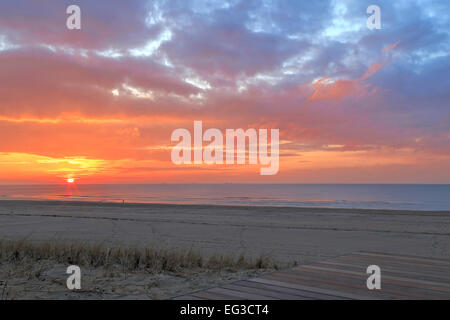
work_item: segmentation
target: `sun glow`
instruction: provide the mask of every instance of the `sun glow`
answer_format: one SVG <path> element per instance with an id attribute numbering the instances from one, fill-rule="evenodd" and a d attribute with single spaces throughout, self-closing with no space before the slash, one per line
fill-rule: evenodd
<path id="1" fill-rule="evenodd" d="M 69 183 L 74 183 L 75 179 L 73 178 L 68 178 L 67 181 Z"/>

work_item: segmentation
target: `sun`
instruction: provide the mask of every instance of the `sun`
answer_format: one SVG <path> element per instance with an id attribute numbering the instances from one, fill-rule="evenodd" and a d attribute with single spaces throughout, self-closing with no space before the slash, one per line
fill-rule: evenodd
<path id="1" fill-rule="evenodd" d="M 75 179 L 73 178 L 68 178 L 67 181 L 69 183 L 74 183 Z"/>

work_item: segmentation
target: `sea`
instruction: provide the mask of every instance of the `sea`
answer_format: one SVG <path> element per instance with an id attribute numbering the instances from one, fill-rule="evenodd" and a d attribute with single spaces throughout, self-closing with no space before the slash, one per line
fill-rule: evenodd
<path id="1" fill-rule="evenodd" d="M 78 184 L 49 185 L 0 185 L 0 200 L 50 200 L 112 202 L 141 203 L 196 204 L 225 205 L 255 206 L 312 207 L 411 210 L 438 211 L 450 211 L 450 185 L 412 184 Z"/>

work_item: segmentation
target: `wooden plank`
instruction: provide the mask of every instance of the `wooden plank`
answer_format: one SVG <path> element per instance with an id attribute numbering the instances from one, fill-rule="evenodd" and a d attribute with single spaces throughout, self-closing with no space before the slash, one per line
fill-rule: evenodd
<path id="1" fill-rule="evenodd" d="M 212 292 L 209 290 L 202 290 L 204 291 L 200 291 L 193 293 L 189 294 L 200 298 L 211 300 L 235 300 L 237 299 L 235 296 L 223 294 L 222 293 Z"/>
<path id="2" fill-rule="evenodd" d="M 397 256 L 381 254 L 365 253 L 359 252 L 355 252 L 347 257 L 354 258 L 359 258 L 372 261 L 380 261 L 388 263 L 395 263 L 405 265 L 411 265 L 422 266 L 432 268 L 439 270 L 450 270 L 450 263 L 440 263 L 442 262 L 437 263 L 427 259 L 427 258 L 418 257 L 416 258 Z"/>
<path id="3" fill-rule="evenodd" d="M 450 283 L 450 279 L 449 275 L 439 275 L 421 272 L 421 271 L 414 268 L 403 268 L 388 266 L 384 264 L 381 264 L 380 267 L 383 273 L 391 274 L 392 276 L 409 277 L 416 279 L 421 279 L 421 280 L 447 284 Z M 337 262 L 328 261 L 313 265 L 322 266 L 330 265 L 336 267 L 344 268 L 348 270 L 359 270 L 367 268 L 368 264 L 361 264 L 361 265 Z"/>
<path id="4" fill-rule="evenodd" d="M 261 295 L 248 293 L 234 290 L 226 289 L 222 287 L 216 287 L 211 289 L 207 290 L 207 292 L 215 294 L 215 293 L 227 295 L 228 295 L 235 298 L 234 299 L 256 300 L 277 300 L 272 298 Z"/>
<path id="5" fill-rule="evenodd" d="M 317 278 L 318 279 L 304 277 L 300 275 L 289 274 L 285 273 L 281 274 L 276 273 L 267 276 L 266 278 L 284 282 L 291 282 L 296 284 L 319 288 L 327 290 L 333 290 L 342 294 L 346 293 L 358 295 L 364 295 L 387 299 L 392 299 L 398 296 L 402 296 L 403 299 L 409 298 L 422 299 L 426 298 L 422 295 L 413 293 L 409 293 L 383 288 L 383 290 L 368 290 L 364 284 L 351 284 L 347 282 L 329 280 Z"/>
<path id="6" fill-rule="evenodd" d="M 320 288 L 293 283 L 288 282 L 284 282 L 267 278 L 255 278 L 247 280 L 250 281 L 266 284 L 279 286 L 296 289 L 308 292 L 319 293 L 331 296 L 334 296 L 342 298 L 353 299 L 377 299 L 374 297 L 361 295 L 333 290 Z"/>
<path id="7" fill-rule="evenodd" d="M 327 270 L 323 270 L 319 272 L 315 269 L 308 266 L 304 266 L 288 270 L 283 271 L 279 274 L 285 274 L 304 277 L 304 279 L 313 280 L 321 280 L 324 282 L 332 281 L 329 283 L 340 284 L 351 284 L 359 286 L 366 288 L 366 280 L 367 276 L 362 273 L 349 273 L 341 271 Z"/>
<path id="8" fill-rule="evenodd" d="M 382 274 L 386 274 L 394 276 L 404 276 L 410 278 L 433 282 L 440 283 L 450 284 L 450 275 L 447 277 L 439 277 L 421 273 L 403 270 L 389 268 L 384 266 L 383 265 Z M 332 266 L 341 269 L 354 271 L 358 271 L 362 269 L 366 269 L 368 267 L 365 265 L 353 265 L 346 263 L 342 263 L 331 261 L 323 261 L 321 262 L 317 262 L 311 265 L 314 266 Z"/>
<path id="9" fill-rule="evenodd" d="M 326 300 L 345 300 L 345 298 L 329 295 L 317 293 L 290 288 L 273 285 L 264 284 L 245 280 L 239 282 L 241 286 L 248 286 L 257 288 L 266 289 L 274 292 L 278 292 L 290 294 L 297 296 L 299 300 L 311 299 Z"/>
<path id="10" fill-rule="evenodd" d="M 443 265 L 450 266 L 450 260 L 442 259 L 427 257 L 421 257 L 406 255 L 398 255 L 387 253 L 382 253 L 365 251 L 362 251 L 353 253 L 355 255 L 362 255 L 378 257 L 391 257 L 402 260 L 406 260 L 421 261 L 430 264 L 439 264 Z"/>
<path id="11" fill-rule="evenodd" d="M 174 297 L 173 300 L 206 300 L 203 298 L 198 297 L 191 295 L 186 295 L 182 296 Z"/>
<path id="12" fill-rule="evenodd" d="M 413 279 L 400 279 L 392 277 L 384 275 L 386 276 L 382 276 L 382 291 L 391 293 L 396 294 L 407 295 L 413 297 L 419 298 L 420 296 L 424 299 L 428 298 L 443 299 L 450 297 L 450 288 L 440 287 L 436 285 L 432 285 L 415 282 Z M 325 268 L 319 268 L 311 267 L 309 268 L 314 269 L 318 272 L 326 272 Z M 351 271 L 347 271 L 348 275 L 352 275 L 355 273 Z M 361 282 L 365 284 L 365 276 Z M 360 278 L 358 273 L 356 277 Z M 304 267 L 306 268 L 310 266 Z"/>
<path id="13" fill-rule="evenodd" d="M 420 279 L 392 276 L 385 274 L 382 269 L 382 279 L 394 280 L 398 282 L 404 283 L 404 285 L 417 287 L 416 286 L 433 290 L 438 290 L 450 293 L 450 284 L 436 282 L 420 280 Z M 352 274 L 354 275 L 366 277 L 367 275 L 366 273 L 347 270 L 339 270 L 340 273 Z M 304 268 L 308 268 L 313 269 L 325 271 L 335 272 L 337 270 L 330 268 L 315 266 L 304 266 Z"/>
<path id="14" fill-rule="evenodd" d="M 286 271 L 285 275 L 289 275 L 292 281 L 296 281 L 305 284 L 314 285 L 326 288 L 330 288 L 338 290 L 343 290 L 348 292 L 363 293 L 368 292 L 366 285 L 366 276 L 355 275 L 342 273 L 336 274 L 336 273 L 305 268 L 305 270 L 301 272 L 295 271 Z M 412 286 L 407 283 L 394 282 L 394 280 L 384 280 L 383 283 L 382 290 L 369 291 L 372 294 L 391 298 L 394 296 L 402 296 L 405 298 L 414 299 L 426 299 L 430 294 L 430 290 L 424 290 L 416 286 Z M 436 293 L 436 298 L 442 294 Z"/>
<path id="15" fill-rule="evenodd" d="M 271 299 L 294 300 L 299 300 L 300 297 L 295 295 L 288 294 L 280 292 L 276 292 L 265 289 L 257 288 L 241 285 L 240 282 L 239 282 L 231 284 L 222 286 L 222 288 L 238 291 L 254 294 L 261 295 L 267 297 Z"/>
<path id="16" fill-rule="evenodd" d="M 333 286 L 341 288 L 345 288 L 349 287 L 360 288 L 367 290 L 366 285 L 366 278 L 361 275 L 355 275 L 343 273 L 329 272 L 325 271 L 319 272 L 313 269 L 307 268 L 287 270 L 275 274 L 288 278 L 285 280 L 290 281 L 293 279 L 300 279 L 309 282 L 315 282 L 320 283 L 326 285 Z"/>
<path id="17" fill-rule="evenodd" d="M 346 256 L 344 260 L 342 256 L 335 260 L 339 262 L 350 263 L 358 263 L 366 266 L 374 264 L 380 266 L 388 267 L 400 271 L 404 270 L 409 271 L 425 273 L 440 277 L 441 276 L 448 276 L 450 270 L 443 269 L 421 263 L 414 263 L 406 261 L 396 260 L 392 259 L 374 260 L 369 257 L 357 256 Z"/>

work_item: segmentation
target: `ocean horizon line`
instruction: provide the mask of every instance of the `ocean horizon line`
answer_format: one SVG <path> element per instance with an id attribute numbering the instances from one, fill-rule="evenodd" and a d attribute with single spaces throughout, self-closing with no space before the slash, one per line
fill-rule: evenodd
<path id="1" fill-rule="evenodd" d="M 33 200 L 31 199 L 98 201 L 149 203 L 202 204 L 265 206 L 359 208 L 422 210 L 450 210 L 450 185 L 425 184 L 228 184 L 123 184 L 84 184 L 68 183 L 66 184 L 36 185 L 0 185 L 0 199 L 12 199 Z"/>
<path id="2" fill-rule="evenodd" d="M 76 185 L 425 185 L 435 186 L 434 185 L 450 186 L 450 182 L 448 183 L 334 183 L 330 182 L 324 183 L 262 183 L 240 182 L 234 182 L 212 183 L 183 183 L 171 182 L 163 183 L 165 182 L 157 183 L 81 183 L 77 182 Z M 64 185 L 67 184 L 62 182 L 60 183 L 1 183 L 0 181 L 0 186 L 53 186 Z"/>

